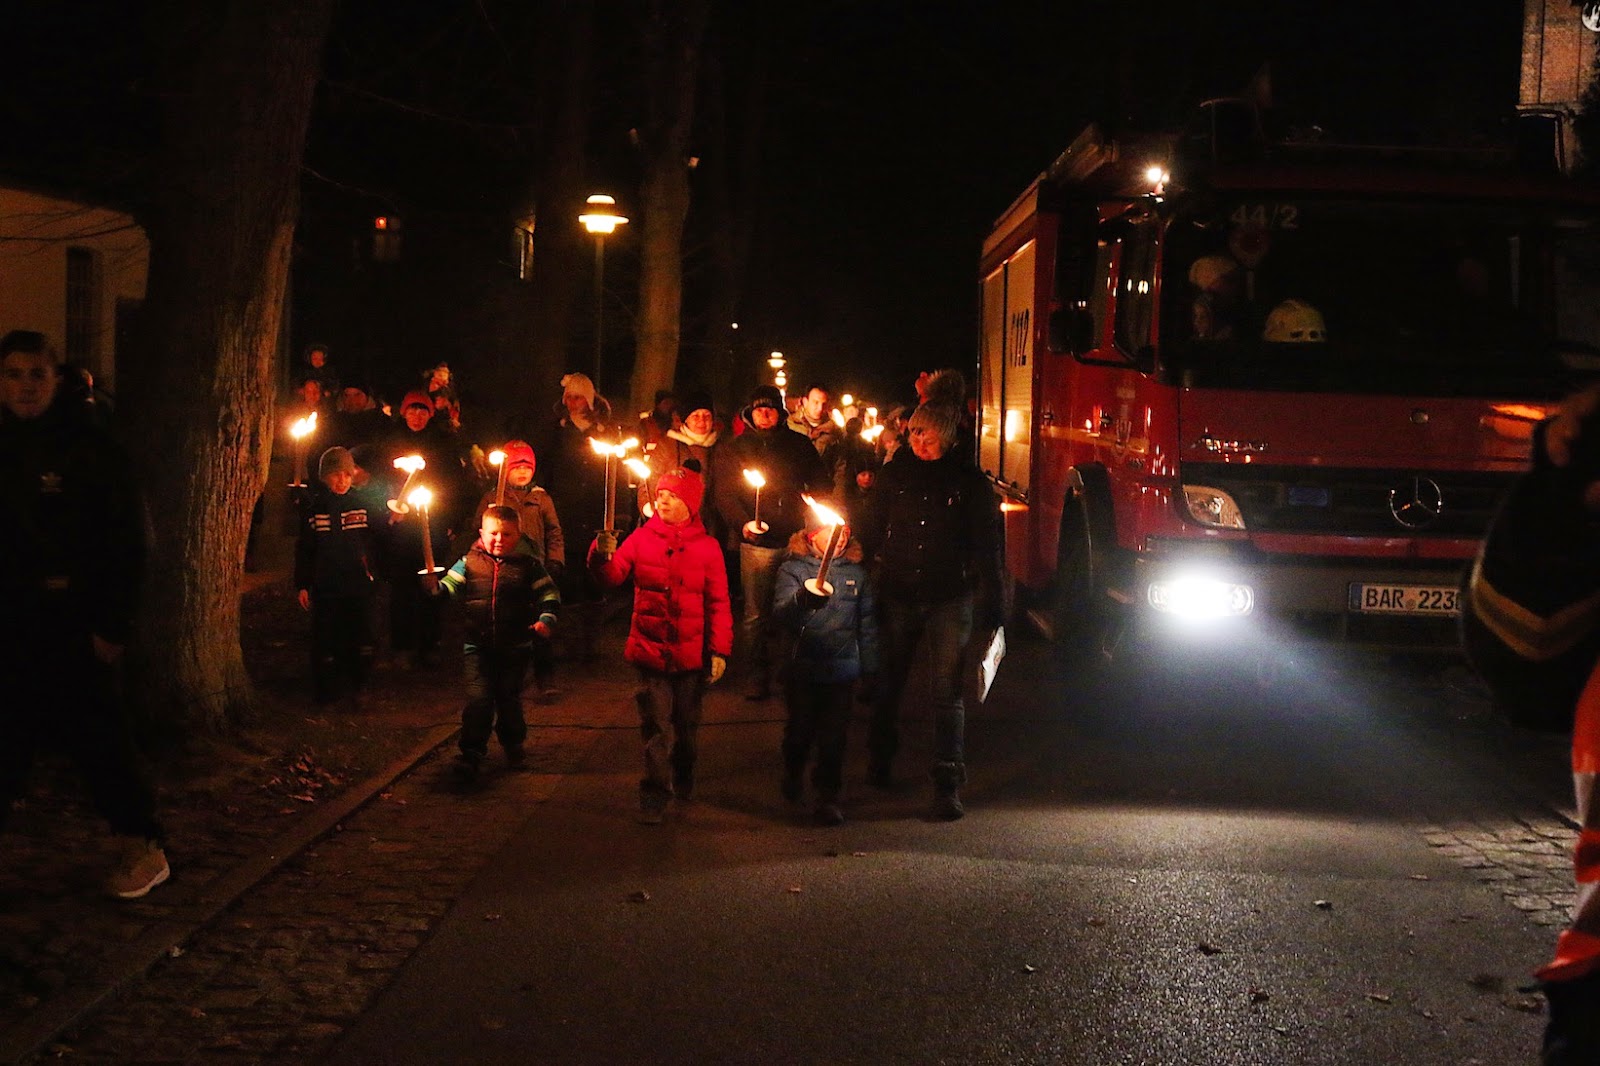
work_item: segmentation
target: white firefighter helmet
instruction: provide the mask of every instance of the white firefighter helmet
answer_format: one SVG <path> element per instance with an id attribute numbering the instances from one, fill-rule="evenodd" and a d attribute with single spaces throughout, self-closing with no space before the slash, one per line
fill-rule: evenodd
<path id="1" fill-rule="evenodd" d="M 1267 317 L 1263 333 L 1263 341 L 1282 343 L 1321 343 L 1326 341 L 1327 335 L 1323 316 L 1316 308 L 1301 300 L 1292 298 L 1283 301 L 1274 307 Z"/>
<path id="2" fill-rule="evenodd" d="M 1217 293 L 1229 288 L 1237 289 L 1240 266 L 1236 261 L 1226 255 L 1206 255 L 1198 258 L 1191 264 L 1188 275 L 1189 281 L 1202 293 Z"/>

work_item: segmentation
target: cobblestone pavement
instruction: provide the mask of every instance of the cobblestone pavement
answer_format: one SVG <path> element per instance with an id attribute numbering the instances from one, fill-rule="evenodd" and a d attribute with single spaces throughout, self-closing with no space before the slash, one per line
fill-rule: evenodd
<path id="1" fill-rule="evenodd" d="M 462 890 L 526 819 L 533 806 L 549 798 L 564 774 L 579 770 L 592 746 L 609 729 L 635 729 L 630 699 L 632 686 L 621 676 L 586 685 L 586 700 L 532 730 L 528 766 L 509 772 L 495 757 L 481 782 L 462 787 L 451 774 L 452 748 L 446 744 L 323 839 L 301 852 L 207 928 L 169 953 L 146 977 L 94 1015 L 79 1031 L 66 1033 L 34 1061 L 61 1059 L 84 1063 L 301 1062 L 316 1059 L 420 944 Z"/>
<path id="2" fill-rule="evenodd" d="M 581 683 L 581 699 L 572 695 L 556 708 L 535 710 L 529 767 L 512 773 L 498 764 L 480 785 L 463 790 L 449 776 L 450 746 L 441 748 L 327 836 L 298 854 L 195 936 L 175 940 L 166 958 L 32 1060 L 114 1063 L 302 1062 L 320 1059 L 427 938 L 457 897 L 521 826 L 533 807 L 551 798 L 566 774 L 615 774 L 619 797 L 628 795 L 635 766 L 597 761 L 600 740 L 636 728 L 627 673 L 611 665 Z M 1569 849 L 1575 833 L 1560 812 L 1511 794 L 1470 810 L 1419 812 L 1420 845 L 1438 849 L 1493 887 L 1532 924 L 1554 927 L 1564 923 L 1572 898 Z M 108 942 L 90 942 L 105 931 L 61 932 L 44 948 L 66 958 L 83 951 L 98 952 L 109 964 L 119 942 L 161 927 L 185 902 L 177 893 L 157 893 L 148 902 L 111 910 L 125 921 Z M 273 837 L 271 823 L 240 830 L 237 840 L 206 859 L 219 874 Z M 756 711 L 724 690 L 708 703 L 707 724 L 768 717 L 772 707 Z M 22 912 L 0 915 L 0 930 L 46 930 L 51 918 Z M 68 900 L 94 890 L 86 880 L 55 873 Z"/>

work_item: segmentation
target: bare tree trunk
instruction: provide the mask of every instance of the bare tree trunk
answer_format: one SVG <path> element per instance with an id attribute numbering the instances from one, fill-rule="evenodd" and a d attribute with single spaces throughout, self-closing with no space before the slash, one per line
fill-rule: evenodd
<path id="1" fill-rule="evenodd" d="M 681 329 L 683 236 L 690 203 L 688 145 L 693 123 L 701 44 L 709 12 L 708 0 L 653 0 L 647 6 L 645 49 L 648 74 L 645 87 L 650 105 L 650 121 L 638 134 L 645 163 L 641 192 L 640 295 L 636 329 L 636 354 L 630 412 L 650 409 L 655 389 L 670 386 L 675 378 Z"/>
<path id="2" fill-rule="evenodd" d="M 708 189 L 706 200 L 712 220 L 711 247 L 715 271 L 711 292 L 711 320 L 708 335 L 708 350 L 701 377 L 711 383 L 722 410 L 733 410 L 748 389 L 751 367 L 740 363 L 740 335 L 730 324 L 738 320 L 754 235 L 768 82 L 772 57 L 765 35 L 754 29 L 739 43 L 745 78 L 737 94 L 744 100 L 736 128 L 730 121 L 727 105 L 734 76 L 723 53 L 731 46 L 726 36 L 706 48 L 708 161 L 702 168 Z"/>
<path id="3" fill-rule="evenodd" d="M 577 223 L 586 194 L 584 183 L 593 47 L 593 4 L 587 0 L 551 0 L 546 5 L 549 46 L 540 52 L 545 69 L 558 73 L 545 84 L 555 109 L 538 142 L 544 163 L 537 177 L 535 246 L 532 285 L 533 312 L 531 367 L 521 368 L 515 391 L 526 394 L 530 369 L 534 396 L 545 396 L 555 389 L 562 371 L 581 368 L 569 365 L 574 310 L 585 306 L 589 242 Z M 549 414 L 543 409 L 531 413 L 536 421 Z"/>
<path id="4" fill-rule="evenodd" d="M 176 18 L 159 28 L 161 45 L 190 65 L 172 98 L 153 229 L 147 358 L 128 368 L 125 379 L 154 531 L 153 565 L 141 636 L 142 691 L 158 714 L 212 731 L 226 730 L 248 711 L 252 695 L 239 643 L 241 574 L 251 512 L 265 478 L 274 428 L 274 372 L 297 211 L 302 154 L 333 0 L 232 0 L 223 6 L 196 0 L 166 7 Z"/>

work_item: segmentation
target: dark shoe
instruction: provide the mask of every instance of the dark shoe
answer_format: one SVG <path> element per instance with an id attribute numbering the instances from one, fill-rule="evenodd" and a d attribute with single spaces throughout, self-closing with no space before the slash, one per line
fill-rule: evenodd
<path id="1" fill-rule="evenodd" d="M 822 826 L 833 827 L 841 825 L 845 822 L 845 816 L 835 801 L 820 801 L 817 805 L 814 812 L 814 818 L 817 824 Z"/>
<path id="2" fill-rule="evenodd" d="M 1600 972 L 1566 981 L 1544 983 L 1542 988 L 1549 1004 L 1549 1018 L 1543 1040 L 1542 1066 L 1590 1066 L 1600 1060 Z"/>
<path id="3" fill-rule="evenodd" d="M 796 804 L 802 801 L 804 793 L 804 789 L 802 777 L 799 773 L 786 773 L 783 778 L 780 787 L 781 794 L 787 802 Z"/>
<path id="4" fill-rule="evenodd" d="M 521 744 L 505 746 L 505 758 L 508 769 L 522 769 L 526 763 L 526 752 Z"/>
<path id="5" fill-rule="evenodd" d="M 944 821 L 952 821 L 961 819 L 965 812 L 964 807 L 956 790 L 940 790 L 935 797 L 931 813 L 934 819 Z"/>
<path id="6" fill-rule="evenodd" d="M 692 801 L 694 790 L 694 780 L 691 774 L 675 778 L 673 794 L 675 799 L 681 803 L 687 803 Z"/>
<path id="7" fill-rule="evenodd" d="M 155 841 L 133 836 L 118 837 L 120 854 L 118 862 L 105 883 L 105 891 L 114 898 L 135 899 L 144 897 L 150 890 L 168 880 L 170 868 L 162 847 Z"/>
<path id="8" fill-rule="evenodd" d="M 664 819 L 664 813 L 661 808 L 651 804 L 642 805 L 637 816 L 637 821 L 644 825 L 660 825 Z"/>
<path id="9" fill-rule="evenodd" d="M 888 762 L 874 762 L 869 765 L 867 776 L 867 781 L 870 786 L 880 789 L 890 789 L 893 785 L 892 773 Z"/>
<path id="10" fill-rule="evenodd" d="M 453 773 L 457 780 L 463 783 L 471 783 L 477 781 L 480 775 L 482 758 L 479 756 L 462 753 L 457 755 L 453 768 Z"/>
<path id="11" fill-rule="evenodd" d="M 761 702 L 771 699 L 772 693 L 770 684 L 766 682 L 760 682 L 753 687 L 745 696 L 745 700 L 753 702 Z"/>
<path id="12" fill-rule="evenodd" d="M 550 705 L 556 703 L 561 697 L 561 691 L 553 686 L 546 686 L 539 689 L 538 696 L 538 702 L 543 705 Z"/>

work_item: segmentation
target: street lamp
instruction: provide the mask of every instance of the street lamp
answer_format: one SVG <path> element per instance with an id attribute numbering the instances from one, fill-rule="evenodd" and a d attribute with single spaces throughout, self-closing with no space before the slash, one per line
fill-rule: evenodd
<path id="1" fill-rule="evenodd" d="M 604 242 L 606 236 L 616 231 L 618 227 L 627 223 L 629 219 L 616 211 L 614 197 L 604 194 L 593 194 L 586 199 L 586 211 L 577 218 L 588 232 L 596 238 L 595 273 L 595 356 L 593 380 L 598 392 L 600 388 L 603 351 L 603 306 Z"/>

